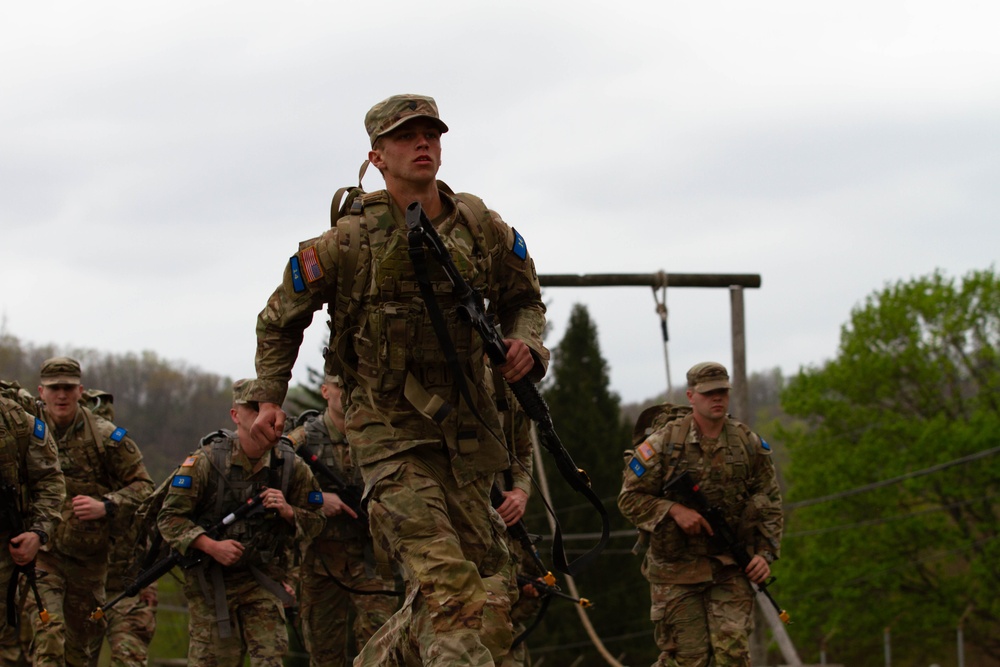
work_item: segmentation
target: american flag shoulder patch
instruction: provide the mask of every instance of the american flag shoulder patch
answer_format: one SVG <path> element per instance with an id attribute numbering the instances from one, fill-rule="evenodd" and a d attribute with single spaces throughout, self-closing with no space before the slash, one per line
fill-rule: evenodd
<path id="1" fill-rule="evenodd" d="M 196 456 L 188 456 L 181 465 L 181 467 L 190 467 L 194 465 L 196 461 Z"/>
<path id="2" fill-rule="evenodd" d="M 637 452 L 641 457 L 644 462 L 647 462 L 655 456 L 655 451 L 653 447 L 647 442 L 649 441 L 645 441 L 637 447 Z"/>
<path id="3" fill-rule="evenodd" d="M 646 468 L 642 464 L 637 458 L 633 457 L 629 463 L 628 466 L 637 477 L 641 477 L 646 471 Z"/>
<path id="4" fill-rule="evenodd" d="M 301 251 L 302 267 L 306 280 L 311 283 L 316 281 L 323 277 L 324 273 L 319 262 L 315 246 L 309 246 Z"/>

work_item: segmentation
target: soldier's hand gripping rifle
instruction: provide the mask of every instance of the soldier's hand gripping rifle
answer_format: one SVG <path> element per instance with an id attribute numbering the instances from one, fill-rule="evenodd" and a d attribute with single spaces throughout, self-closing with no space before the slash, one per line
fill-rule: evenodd
<path id="1" fill-rule="evenodd" d="M 171 548 L 168 554 L 147 569 L 139 573 L 131 584 L 127 585 L 121 593 L 111 600 L 97 607 L 90 615 L 90 620 L 99 620 L 114 606 L 124 598 L 138 595 L 143 588 L 150 585 L 172 570 L 176 566 L 180 566 L 184 569 L 190 569 L 202 563 L 208 555 L 198 549 L 190 549 L 186 556 L 175 549 Z M 205 531 L 206 535 L 216 541 L 222 537 L 229 526 L 250 516 L 262 507 L 264 491 L 246 500 L 242 505 Z"/>
<path id="2" fill-rule="evenodd" d="M 684 503 L 702 515 L 708 522 L 714 534 L 711 539 L 716 545 L 731 554 L 744 573 L 752 558 L 748 553 L 745 545 L 728 524 L 719 508 L 711 505 L 689 471 L 685 471 L 665 484 L 664 490 L 677 490 L 684 499 Z M 776 577 L 770 577 L 765 581 L 754 585 L 770 602 L 778 613 L 779 618 L 787 625 L 790 621 L 790 614 L 780 607 L 766 587 L 775 581 Z"/>
<path id="3" fill-rule="evenodd" d="M 19 579 L 19 575 L 23 574 L 36 602 L 39 618 L 43 624 L 47 624 L 50 619 L 49 613 L 43 604 L 37 586 L 36 560 L 32 561 L 23 565 L 15 565 L 8 583 L 7 592 L 7 622 L 11 627 L 18 628 L 19 616 L 19 606 L 16 602 Z M 17 488 L 11 484 L 2 484 L 0 488 L 0 501 L 12 534 L 16 536 L 25 532 L 25 523 L 20 507 L 20 495 Z"/>
<path id="4" fill-rule="evenodd" d="M 312 450 L 307 444 L 303 443 L 293 450 L 310 466 L 314 473 L 324 477 L 334 485 L 337 494 L 341 499 L 357 516 L 357 520 L 367 526 L 368 522 L 367 512 L 362 503 L 363 489 L 357 485 L 350 485 L 341 475 L 321 461 L 317 453 Z M 287 438 L 282 436 L 283 440 L 290 446 L 294 444 Z"/>
<path id="5" fill-rule="evenodd" d="M 458 313 L 468 321 L 481 337 L 486 354 L 496 367 L 506 364 L 507 347 L 486 315 L 482 296 L 468 284 L 457 268 L 448 251 L 418 201 L 407 206 L 406 215 L 410 258 L 414 265 L 422 293 L 426 295 L 425 302 L 431 315 L 438 307 L 429 283 L 423 246 L 427 246 L 440 264 L 452 285 Z M 561 442 L 554 428 L 548 407 L 535 385 L 526 377 L 510 384 L 512 391 L 528 417 L 535 422 L 539 442 L 554 457 L 561 474 L 573 489 L 585 496 L 600 514 L 602 522 L 602 532 L 598 545 L 571 563 L 567 562 L 560 529 L 557 521 L 553 537 L 553 556 L 557 570 L 571 575 L 585 567 L 603 550 L 609 540 L 610 520 L 601 500 L 590 487 L 590 480 L 582 469 L 578 468 Z"/>

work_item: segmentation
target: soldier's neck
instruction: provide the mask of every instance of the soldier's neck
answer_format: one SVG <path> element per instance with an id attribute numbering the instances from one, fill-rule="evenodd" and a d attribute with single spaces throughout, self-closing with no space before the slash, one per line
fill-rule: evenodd
<path id="1" fill-rule="evenodd" d="M 404 212 L 408 206 L 414 202 L 419 202 L 426 216 L 432 220 L 439 216 L 444 207 L 435 181 L 423 186 L 405 182 L 397 182 L 387 185 L 387 189 L 394 202 Z"/>
<path id="2" fill-rule="evenodd" d="M 702 437 L 707 438 L 718 439 L 724 429 L 725 423 L 725 419 L 713 420 L 706 419 L 695 413 L 694 420 L 697 426 L 698 430 Z"/>

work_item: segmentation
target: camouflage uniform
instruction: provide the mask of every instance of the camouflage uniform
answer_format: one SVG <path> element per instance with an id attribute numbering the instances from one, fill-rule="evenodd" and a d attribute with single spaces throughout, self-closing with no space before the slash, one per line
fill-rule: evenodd
<path id="1" fill-rule="evenodd" d="M 22 508 L 30 508 L 30 513 L 23 515 L 24 529 L 38 532 L 44 543 L 53 535 L 65 493 L 65 481 L 60 469 L 58 453 L 50 432 L 44 421 L 28 413 L 17 400 L 9 398 L 6 391 L 0 397 L 0 484 L 12 486 Z M 4 584 L 10 581 L 15 565 L 7 545 L 14 535 L 8 518 L 3 515 L 0 519 L 0 544 L 5 545 L 0 551 L 0 581 Z M 5 625 L 3 664 L 17 664 L 21 652 L 16 629 Z M 6 625 L 7 613 L 7 597 L 3 594 L 0 598 L 0 619 Z M 27 586 L 22 576 L 20 586 Z M 22 587 L 22 599 L 27 591 Z M 27 616 L 21 614 L 21 623 Z"/>
<path id="2" fill-rule="evenodd" d="M 261 512 L 231 525 L 223 538 L 237 540 L 246 547 L 239 562 L 225 568 L 207 555 L 200 566 L 185 571 L 185 593 L 189 607 L 189 664 L 210 667 L 241 664 L 248 654 L 251 665 L 280 665 L 289 645 L 282 599 L 288 595 L 280 588 L 287 572 L 291 541 L 311 540 L 322 530 L 324 522 L 315 494 L 320 490 L 308 466 L 287 447 L 281 445 L 265 453 L 255 465 L 244 453 L 235 434 L 223 431 L 217 440 L 204 446 L 186 460 L 174 477 L 156 522 L 166 542 L 186 556 L 193 541 L 225 516 L 265 487 L 281 488 L 294 513 L 294 527 L 272 511 Z"/>
<path id="3" fill-rule="evenodd" d="M 105 587 L 113 516 L 87 521 L 76 518 L 72 504 L 72 497 L 82 495 L 104 500 L 113 515 L 128 516 L 152 490 L 153 483 L 143 463 L 139 449 L 123 428 L 92 414 L 88 409 L 80 406 L 73 423 L 66 429 L 56 430 L 47 416 L 59 450 L 60 462 L 66 481 L 66 495 L 62 510 L 62 520 L 53 539 L 39 555 L 38 565 L 47 575 L 39 580 L 39 589 L 52 617 L 51 623 L 42 625 L 34 613 L 35 644 L 34 665 L 88 665 L 98 657 L 106 628 L 106 621 L 89 621 L 89 614 L 105 600 Z M 33 609 L 33 600 L 29 597 L 28 608 Z"/>
<path id="4" fill-rule="evenodd" d="M 353 633 L 357 652 L 389 618 L 399 606 L 399 600 L 394 596 L 356 593 L 344 589 L 349 588 L 362 591 L 393 591 L 396 582 L 390 577 L 382 577 L 376 572 L 372 541 L 366 525 L 346 514 L 327 517 L 325 529 L 306 549 L 300 570 L 299 609 L 305 644 L 312 666 L 347 664 L 348 642 L 351 627 L 348 622 L 353 616 Z M 327 410 L 321 413 L 287 435 L 296 448 L 305 444 L 329 468 L 350 485 L 363 486 L 360 470 L 352 465 L 347 441 L 334 424 Z M 317 479 L 324 492 L 343 492 L 333 481 L 316 472 Z"/>
<path id="5" fill-rule="evenodd" d="M 148 661 L 148 650 L 156 629 L 157 581 L 135 596 L 124 598 L 106 612 L 107 626 L 107 639 L 110 650 L 110 667 L 144 667 Z M 135 546 L 137 524 L 131 520 L 127 522 L 116 522 L 116 536 L 109 559 L 106 586 L 106 598 L 111 599 L 123 592 L 126 586 L 126 576 L 132 564 Z"/>
<path id="6" fill-rule="evenodd" d="M 438 263 L 428 260 L 429 277 L 483 425 L 464 401 L 434 330 L 409 257 L 404 213 L 384 190 L 356 199 L 357 211 L 318 238 L 303 242 L 258 320 L 257 375 L 260 401 L 282 403 L 304 330 L 323 303 L 334 305 L 331 350 L 344 361 L 347 433 L 353 459 L 365 479 L 371 530 L 377 545 L 404 567 L 415 594 L 397 615 L 413 613 L 405 631 L 421 639 L 420 657 L 426 665 L 489 665 L 492 661 L 479 636 L 487 594 L 483 579 L 499 572 L 507 560 L 503 523 L 488 502 L 493 475 L 508 467 L 506 448 L 492 434 L 501 432 L 496 408 L 486 385 L 481 337 L 457 314 L 451 286 Z M 443 211 L 433 223 L 462 276 L 488 299 L 505 337 L 524 341 L 536 359 L 530 380 L 539 380 L 549 357 L 540 340 L 545 322 L 537 277 L 522 238 L 475 197 L 439 191 Z M 378 137 L 415 117 L 437 120 L 437 107 L 429 97 L 397 96 L 375 106 L 365 122 L 374 147 Z M 359 271 L 348 270 L 351 244 L 360 240 Z M 366 664 L 360 655 L 354 664 Z"/>
<path id="7" fill-rule="evenodd" d="M 761 555 L 770 562 L 778 557 L 782 523 L 781 500 L 769 446 L 741 422 L 728 418 L 719 439 L 703 438 L 691 414 L 656 429 L 633 452 L 627 451 L 623 485 L 617 502 L 621 511 L 650 543 L 641 569 L 651 586 L 651 618 L 660 655 L 656 667 L 749 666 L 748 636 L 752 628 L 753 590 L 733 558 L 713 544 L 705 533 L 686 535 L 668 514 L 670 507 L 682 499 L 671 490 L 664 493 L 663 486 L 681 472 L 690 471 L 710 503 L 721 508 L 727 522 L 747 544 L 750 555 Z"/>

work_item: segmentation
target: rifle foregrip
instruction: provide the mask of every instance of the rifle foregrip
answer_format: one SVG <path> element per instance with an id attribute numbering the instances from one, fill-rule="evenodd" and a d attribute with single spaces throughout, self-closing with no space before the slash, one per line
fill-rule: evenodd
<path id="1" fill-rule="evenodd" d="M 512 391 L 528 417 L 543 427 L 547 426 L 551 427 L 551 417 L 548 407 L 536 386 L 527 377 L 510 384 Z"/>

